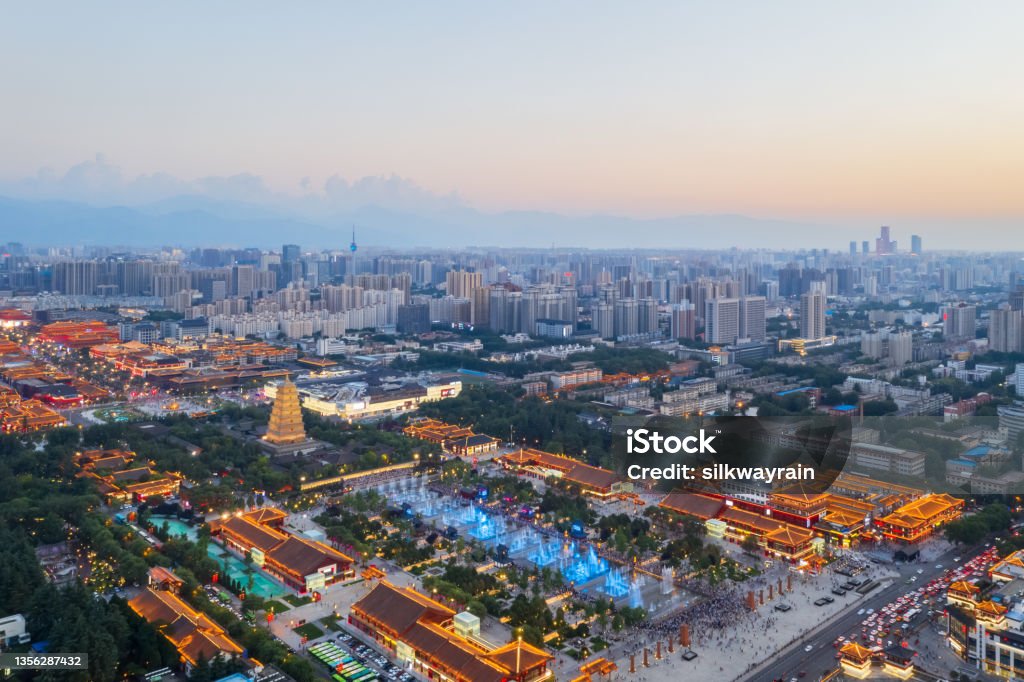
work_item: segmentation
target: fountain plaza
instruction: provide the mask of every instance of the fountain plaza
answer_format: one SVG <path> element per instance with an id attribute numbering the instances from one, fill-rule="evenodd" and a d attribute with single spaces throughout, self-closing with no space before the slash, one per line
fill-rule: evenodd
<path id="1" fill-rule="evenodd" d="M 581 546 L 575 541 L 545 534 L 530 525 L 479 505 L 439 494 L 427 488 L 425 480 L 408 479 L 390 481 L 376 489 L 391 505 L 404 507 L 441 531 L 452 527 L 461 535 L 475 539 L 488 547 L 504 545 L 511 560 L 521 565 L 555 568 L 581 593 L 608 597 L 631 607 L 644 607 L 650 610 L 674 609 L 684 605 L 683 595 L 674 587 L 672 569 L 657 569 L 657 575 L 611 565 L 608 560 L 599 556 L 592 545 Z"/>

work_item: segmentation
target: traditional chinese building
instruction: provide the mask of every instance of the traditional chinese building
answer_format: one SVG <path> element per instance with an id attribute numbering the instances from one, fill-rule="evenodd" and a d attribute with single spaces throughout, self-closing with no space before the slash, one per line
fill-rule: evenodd
<path id="1" fill-rule="evenodd" d="M 958 594 L 948 593 L 946 611 L 946 634 L 951 650 L 962 659 L 988 673 L 1013 679 L 1024 677 L 1024 633 L 1007 618 L 1008 606 L 972 595 L 979 601 L 968 601 L 963 598 L 964 589 L 958 589 Z M 1019 610 L 1020 604 L 1014 609 Z"/>
<path id="2" fill-rule="evenodd" d="M 726 524 L 725 537 L 734 542 L 741 543 L 749 536 L 755 537 L 759 545 L 767 554 L 793 562 L 810 557 L 814 552 L 814 534 L 810 530 L 774 519 L 770 516 L 759 514 L 729 505 L 718 518 Z"/>
<path id="3" fill-rule="evenodd" d="M 905 543 L 913 543 L 925 538 L 946 523 L 960 518 L 964 504 L 963 500 L 944 494 L 926 495 L 900 507 L 888 515 L 876 520 L 875 524 L 887 539 Z"/>
<path id="4" fill-rule="evenodd" d="M 863 678 L 868 676 L 871 670 L 872 652 L 865 647 L 854 641 L 850 641 L 843 645 L 840 650 L 840 666 L 843 672 L 857 678 Z"/>
<path id="5" fill-rule="evenodd" d="M 210 522 L 211 534 L 220 537 L 226 546 L 244 556 L 250 556 L 254 564 L 300 593 L 317 591 L 340 580 L 353 576 L 352 559 L 326 544 L 287 533 L 279 529 L 285 514 L 275 509 L 266 508 Z"/>
<path id="6" fill-rule="evenodd" d="M 622 478 L 612 471 L 588 465 L 571 458 L 531 448 L 522 448 L 516 452 L 501 456 L 498 460 L 504 467 L 540 479 L 553 477 L 579 486 L 583 493 L 597 498 L 604 499 L 632 491 L 632 484 Z"/>
<path id="7" fill-rule="evenodd" d="M 172 591 L 148 587 L 129 601 L 130 609 L 156 627 L 158 631 L 175 646 L 186 665 L 187 673 L 201 660 L 228 659 L 242 656 L 243 648 L 229 636 L 224 629 L 206 615 L 192 608 Z"/>
<path id="8" fill-rule="evenodd" d="M 378 646 L 423 676 L 442 682 L 547 682 L 555 679 L 548 666 L 553 657 L 541 650 L 520 640 L 495 648 L 476 637 L 457 633 L 455 627 L 456 613 L 446 606 L 411 589 L 397 587 L 383 580 L 350 608 L 349 623 L 375 641 Z"/>
<path id="9" fill-rule="evenodd" d="M 276 396 L 271 413 L 265 440 L 274 445 L 288 445 L 302 443 L 306 438 L 297 388 L 291 381 L 286 380 L 277 387 Z"/>
<path id="10" fill-rule="evenodd" d="M 682 491 L 675 491 L 666 495 L 659 504 L 659 508 L 704 522 L 718 516 L 725 506 L 724 500 L 714 497 Z"/>
<path id="11" fill-rule="evenodd" d="M 402 430 L 406 435 L 440 445 L 446 451 L 461 456 L 473 456 L 498 450 L 499 439 L 483 434 L 476 434 L 472 429 L 453 425 L 429 418 L 415 419 Z"/>
<path id="12" fill-rule="evenodd" d="M 994 580 L 1005 582 L 1020 579 L 1024 579 L 1024 550 L 1017 550 L 993 565 L 989 570 L 990 577 Z"/>

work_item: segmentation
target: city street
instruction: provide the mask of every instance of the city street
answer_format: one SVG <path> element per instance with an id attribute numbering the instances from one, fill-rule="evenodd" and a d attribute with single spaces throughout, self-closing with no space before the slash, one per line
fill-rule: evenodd
<path id="1" fill-rule="evenodd" d="M 900 567 L 901 579 L 857 603 L 857 609 L 849 609 L 806 637 L 799 640 L 782 652 L 774 655 L 770 663 L 760 667 L 742 679 L 752 682 L 777 679 L 789 680 L 800 675 L 801 670 L 814 680 L 825 671 L 833 669 L 836 665 L 835 655 L 837 651 L 832 645 L 837 638 L 859 628 L 864 616 L 857 613 L 860 608 L 870 608 L 876 611 L 914 588 L 906 584 L 905 579 L 916 573 L 919 568 L 924 571 L 919 577 L 920 583 L 926 583 L 942 574 L 943 570 L 952 566 L 954 557 L 961 556 L 961 563 L 968 560 L 981 552 L 984 548 L 979 546 L 970 549 L 952 548 L 926 563 L 913 563 Z M 815 648 L 809 652 L 804 650 L 809 644 Z M 942 565 L 944 569 L 936 569 L 935 565 Z M 946 671 L 934 670 L 940 674 Z"/>

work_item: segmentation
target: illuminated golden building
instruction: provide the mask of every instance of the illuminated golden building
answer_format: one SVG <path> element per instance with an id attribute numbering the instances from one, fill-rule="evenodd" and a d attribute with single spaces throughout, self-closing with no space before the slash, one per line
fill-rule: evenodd
<path id="1" fill-rule="evenodd" d="M 190 670 L 201 661 L 226 660 L 243 657 L 243 648 L 230 637 L 224 629 L 206 615 L 192 608 L 171 591 L 155 589 L 148 587 L 129 601 L 130 609 L 150 623 L 173 644 L 186 664 L 186 669 Z"/>
<path id="2" fill-rule="evenodd" d="M 843 646 L 840 650 L 840 666 L 843 672 L 853 677 L 860 678 L 866 677 L 871 673 L 872 652 L 865 647 L 854 641 L 850 641 Z"/>
<path id="3" fill-rule="evenodd" d="M 297 444 L 306 440 L 297 388 L 291 381 L 286 380 L 277 387 L 277 393 L 271 414 L 265 439 L 272 444 L 279 445 Z"/>
<path id="4" fill-rule="evenodd" d="M 963 500 L 944 494 L 929 494 L 904 505 L 885 517 L 876 520 L 876 525 L 887 539 L 908 543 L 912 543 L 927 537 L 934 531 L 946 523 L 958 519 L 961 515 L 964 504 Z"/>
<path id="5" fill-rule="evenodd" d="M 244 556 L 250 557 L 253 563 L 300 593 L 312 593 L 353 575 L 351 558 L 323 543 L 287 533 L 281 529 L 285 514 L 276 509 L 266 508 L 251 511 L 242 515 L 213 520 L 210 524 L 211 534 L 219 537 L 226 546 Z"/>
<path id="6" fill-rule="evenodd" d="M 993 565 L 989 570 L 990 577 L 995 581 L 1006 582 L 1013 580 L 1024 579 L 1024 550 L 1017 550 Z"/>
<path id="7" fill-rule="evenodd" d="M 378 648 L 384 649 L 421 676 L 442 682 L 553 682 L 555 676 L 548 666 L 554 657 L 520 639 L 496 648 L 476 637 L 460 633 L 457 622 L 461 616 L 446 606 L 409 588 L 400 588 L 382 580 L 350 609 L 349 624 L 374 640 Z"/>

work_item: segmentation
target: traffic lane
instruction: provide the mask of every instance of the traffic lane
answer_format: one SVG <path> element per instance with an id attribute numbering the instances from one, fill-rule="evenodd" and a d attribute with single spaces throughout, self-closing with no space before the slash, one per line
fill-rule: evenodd
<path id="1" fill-rule="evenodd" d="M 804 639 L 799 641 L 786 653 L 768 667 L 746 678 L 750 680 L 759 680 L 798 677 L 800 670 L 812 676 L 818 675 L 826 668 L 834 668 L 836 651 L 831 645 L 838 637 L 860 629 L 864 616 L 857 613 L 860 608 L 872 608 L 876 611 L 909 592 L 941 575 L 946 570 L 963 564 L 983 552 L 986 547 L 979 545 L 968 549 L 954 548 L 925 564 L 913 564 L 903 568 L 900 578 L 880 592 L 850 606 L 850 611 L 841 616 L 821 632 L 812 632 Z M 908 586 L 905 581 L 913 575 L 918 575 L 918 581 Z M 805 645 L 815 642 L 815 649 L 811 652 L 805 652 Z M 962 557 L 960 562 L 952 562 L 958 556 Z M 924 570 L 922 574 L 916 574 L 919 568 Z M 941 565 L 942 569 L 936 569 L 935 565 Z"/>
<path id="2" fill-rule="evenodd" d="M 835 650 L 830 644 L 838 637 L 858 629 L 864 616 L 852 610 L 839 618 L 822 633 L 813 633 L 764 671 L 768 679 L 782 678 L 787 679 L 798 676 L 800 671 L 806 671 L 810 674 L 817 669 L 831 668 L 835 666 Z M 875 595 L 855 604 L 859 608 L 874 608 L 876 611 L 917 587 L 920 582 L 927 583 L 955 564 L 950 563 L 954 557 L 961 556 L 961 563 L 968 561 L 982 552 L 985 547 L 980 546 L 967 550 L 954 548 L 925 565 L 915 564 L 909 567 L 896 582 Z M 914 585 L 906 585 L 905 579 L 916 574 L 917 567 L 926 570 Z M 803 648 L 811 641 L 815 641 L 815 652 L 805 652 Z M 942 565 L 943 569 L 936 569 L 934 565 Z M 759 674 L 751 678 L 764 679 Z"/>
<path id="3" fill-rule="evenodd" d="M 798 677 L 800 671 L 806 671 L 809 675 L 818 676 L 824 669 L 834 667 L 836 650 L 830 645 L 839 636 L 860 628 L 860 623 L 865 616 L 857 614 L 856 608 L 872 608 L 876 610 L 897 598 L 901 593 L 901 584 L 897 583 L 868 598 L 850 605 L 851 610 L 838 617 L 826 630 L 811 633 L 791 646 L 790 650 L 767 668 L 753 675 L 748 679 L 755 680 Z M 809 643 L 815 647 L 811 652 L 804 651 Z"/>

